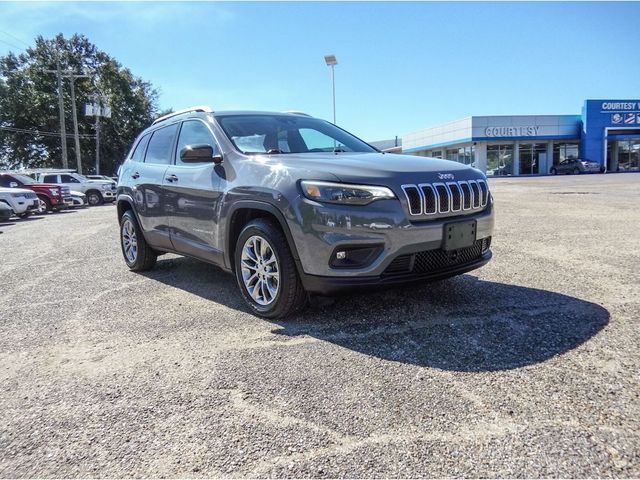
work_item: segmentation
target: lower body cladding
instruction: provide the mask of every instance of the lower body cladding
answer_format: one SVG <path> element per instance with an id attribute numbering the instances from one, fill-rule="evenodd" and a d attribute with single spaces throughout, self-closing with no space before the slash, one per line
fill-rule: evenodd
<path id="1" fill-rule="evenodd" d="M 352 289 L 377 287 L 422 281 L 435 281 L 464 273 L 483 266 L 491 259 L 492 254 L 490 248 L 494 225 L 493 207 L 489 204 L 485 210 L 473 214 L 434 219 L 430 221 L 410 222 L 398 204 L 392 201 L 379 201 L 360 211 L 354 208 L 313 204 L 302 205 L 299 218 L 292 230 L 299 259 L 299 269 L 302 283 L 307 291 L 323 295 L 333 294 Z"/>

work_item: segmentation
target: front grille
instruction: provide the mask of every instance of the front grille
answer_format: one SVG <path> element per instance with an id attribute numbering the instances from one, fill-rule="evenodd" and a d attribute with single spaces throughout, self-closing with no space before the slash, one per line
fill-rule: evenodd
<path id="1" fill-rule="evenodd" d="M 427 184 L 407 184 L 402 186 L 407 202 L 409 213 L 414 216 L 441 214 L 450 214 L 468 210 L 479 211 L 485 208 L 490 197 L 488 186 L 484 180 L 465 181 Z"/>
<path id="2" fill-rule="evenodd" d="M 385 270 L 383 275 L 388 276 L 408 274 L 420 274 L 437 273 L 458 266 L 472 263 L 480 258 L 490 247 L 491 241 L 491 236 L 477 241 L 472 246 L 452 251 L 447 251 L 439 249 L 424 251 L 413 254 L 399 256 L 394 259 Z"/>

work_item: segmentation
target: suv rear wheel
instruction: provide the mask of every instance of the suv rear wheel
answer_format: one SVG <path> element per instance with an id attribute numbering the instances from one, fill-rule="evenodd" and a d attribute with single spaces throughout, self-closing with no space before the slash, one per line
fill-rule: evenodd
<path id="1" fill-rule="evenodd" d="M 120 233 L 122 252 L 127 266 L 133 271 L 145 271 L 150 269 L 155 265 L 157 258 L 157 254 L 146 242 L 135 216 L 131 210 L 127 210 L 121 218 Z"/>
<path id="2" fill-rule="evenodd" d="M 300 310 L 306 305 L 307 295 L 298 276 L 295 263 L 285 236 L 279 227 L 269 219 L 259 218 L 248 223 L 241 232 L 236 243 L 234 259 L 236 279 L 243 297 L 254 313 L 267 318 L 284 317 L 291 315 Z"/>

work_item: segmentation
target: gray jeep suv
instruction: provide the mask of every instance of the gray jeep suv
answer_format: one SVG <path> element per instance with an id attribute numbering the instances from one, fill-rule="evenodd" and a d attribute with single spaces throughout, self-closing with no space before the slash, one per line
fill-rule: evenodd
<path id="1" fill-rule="evenodd" d="M 354 287 L 373 287 L 445 278 L 473 270 L 488 262 L 494 221 L 493 202 L 485 176 L 477 170 L 453 161 L 383 153 L 329 122 L 300 113 L 214 112 L 209 107 L 194 107 L 159 118 L 138 137 L 121 168 L 117 192 L 117 210 L 123 256 L 130 270 L 141 271 L 152 268 L 159 254 L 170 252 L 202 259 L 235 274 L 242 295 L 254 313 L 268 318 L 283 317 L 302 309 L 310 294 L 328 295 Z"/>

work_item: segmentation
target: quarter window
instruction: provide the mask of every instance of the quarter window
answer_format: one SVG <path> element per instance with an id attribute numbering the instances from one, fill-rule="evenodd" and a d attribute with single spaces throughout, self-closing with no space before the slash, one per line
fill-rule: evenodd
<path id="1" fill-rule="evenodd" d="M 171 164 L 171 153 L 173 145 L 173 141 L 177 132 L 178 124 L 174 124 L 157 130 L 152 134 L 145 156 L 145 163 L 160 164 Z"/>
<path id="2" fill-rule="evenodd" d="M 134 151 L 130 159 L 133 161 L 139 162 L 143 161 L 144 157 L 145 150 L 149 142 L 150 136 L 148 133 L 147 135 L 143 136 L 136 146 Z"/>
<path id="3" fill-rule="evenodd" d="M 207 126 L 203 123 L 196 120 L 186 121 L 182 124 L 178 140 L 178 146 L 176 150 L 176 165 L 185 165 L 180 158 L 180 152 L 188 145 L 206 144 L 212 146 L 214 151 L 214 155 L 218 154 L 219 152 L 216 142 Z"/>

